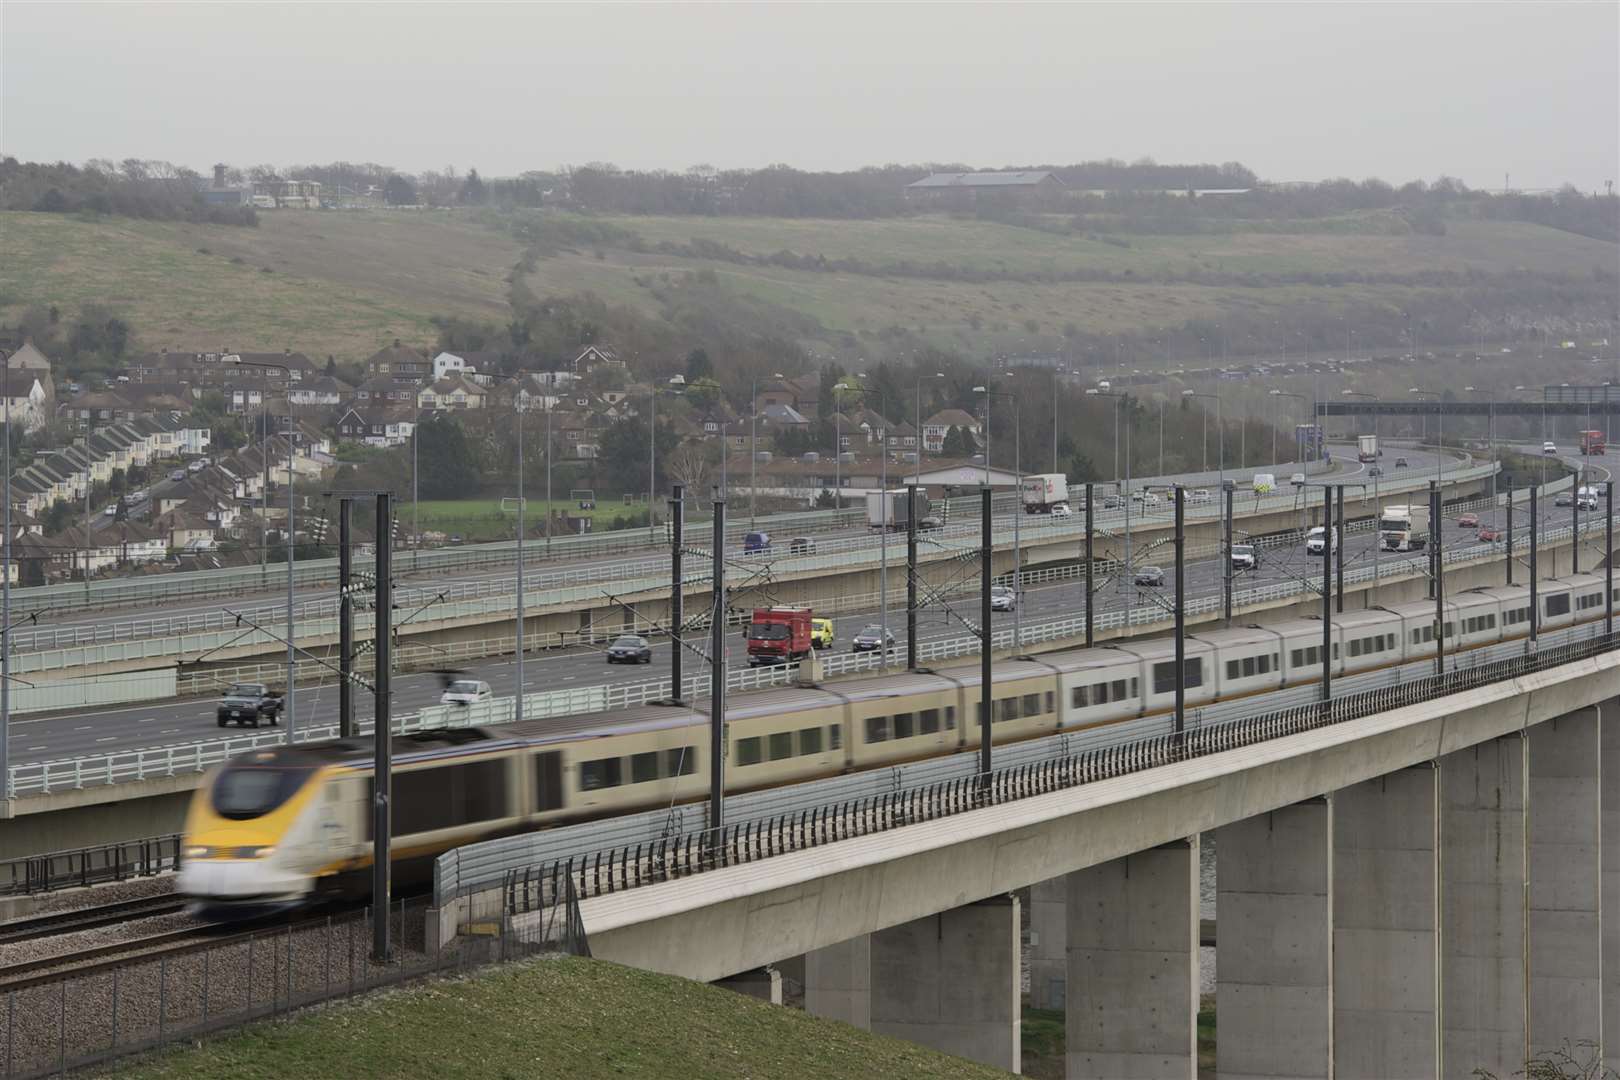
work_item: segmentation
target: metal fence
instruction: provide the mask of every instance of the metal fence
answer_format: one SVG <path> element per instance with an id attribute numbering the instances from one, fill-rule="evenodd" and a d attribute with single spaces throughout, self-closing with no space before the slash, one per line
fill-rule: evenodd
<path id="1" fill-rule="evenodd" d="M 0 895 L 24 895 L 150 876 L 177 869 L 181 861 L 181 838 L 179 834 L 161 836 L 29 856 L 0 861 Z"/>
<path id="2" fill-rule="evenodd" d="M 1 1077 L 20 1080 L 54 1075 L 217 1032 L 374 989 L 553 951 L 590 955 L 576 901 L 565 890 L 547 901 L 547 917 L 522 930 L 500 927 L 493 935 L 461 936 L 445 947 L 426 934 L 425 901 L 400 902 L 386 911 L 396 949 L 387 964 L 371 959 L 371 910 L 292 921 L 224 937 L 199 933 L 194 943 L 152 954 L 124 957 L 38 977 L 0 982 L 4 995 L 4 1037 L 0 1047 Z"/>
<path id="3" fill-rule="evenodd" d="M 1215 722 L 1191 714 L 1184 731 L 1175 731 L 1173 716 L 1123 724 L 1113 744 L 1077 749 L 1065 735 L 1041 740 L 1052 753 L 1040 759 L 1008 763 L 984 775 L 976 771 L 977 753 L 956 755 L 955 775 L 911 785 L 892 770 L 880 770 L 885 790 L 842 800 L 823 801 L 762 817 L 743 817 L 719 829 L 670 829 L 637 843 L 608 846 L 501 871 L 500 884 L 508 915 L 572 895 L 587 897 L 618 892 L 923 822 L 1244 747 L 1433 700 L 1613 650 L 1617 639 L 1600 634 L 1472 665 L 1440 675 L 1398 678 L 1390 685 L 1338 695 L 1334 698 Z M 457 890 L 475 889 L 484 884 L 462 876 L 477 855 L 441 856 L 436 888 L 447 887 L 450 873 L 458 874 Z M 818 785 L 804 785 L 807 794 L 813 798 Z"/>
<path id="4" fill-rule="evenodd" d="M 126 782 L 204 769 L 239 753 L 285 742 L 285 731 L 271 730 L 264 733 L 67 759 L 17 764 L 9 768 L 12 795 L 43 794 L 54 790 Z M 523 714 L 530 719 L 630 707 L 669 697 L 669 679 L 526 694 Z M 509 723 L 517 715 L 513 697 L 501 697 L 469 707 L 434 706 L 395 718 L 400 732 Z M 1012 626 L 992 631 L 992 649 L 1002 649 L 1074 639 L 1084 634 L 1084 614 L 1026 623 L 1016 643 Z M 1317 579 L 1304 577 L 1234 592 L 1234 610 L 1321 594 Z M 1095 630 L 1148 629 L 1167 625 L 1174 617 L 1168 608 L 1156 603 L 1095 613 Z M 1426 571 L 1427 555 L 1386 558 L 1380 563 L 1345 570 L 1347 586 Z M 728 671 L 727 688 L 749 690 L 790 684 L 800 676 L 797 666 L 781 665 Z M 837 676 L 882 671 L 885 659 L 875 652 L 834 654 L 818 658 L 825 676 Z M 930 663 L 977 654 L 981 640 L 975 635 L 919 642 L 919 660 Z M 1502 548 L 1489 542 L 1446 550 L 1442 560 L 1449 565 L 1504 557 Z M 694 699 L 708 695 L 713 682 L 709 673 L 699 673 L 683 681 L 683 698 Z M 336 737 L 335 725 L 301 725 L 296 736 L 299 742 Z M 1222 597 L 1213 595 L 1186 601 L 1189 616 L 1221 610 Z M 1543 533 L 1549 543 L 1570 538 L 1573 530 L 1568 526 Z M 1602 535 L 1603 519 L 1583 519 L 1582 532 Z M 371 720 L 360 720 L 358 729 L 368 731 Z"/>

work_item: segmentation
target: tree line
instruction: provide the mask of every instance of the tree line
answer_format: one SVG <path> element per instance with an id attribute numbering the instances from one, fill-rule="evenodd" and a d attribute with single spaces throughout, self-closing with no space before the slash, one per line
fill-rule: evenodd
<path id="1" fill-rule="evenodd" d="M 257 212 L 250 206 L 218 206 L 205 203 L 199 186 L 203 178 L 194 170 L 167 162 L 130 158 L 118 163 L 98 158 L 79 166 L 65 162 L 49 163 L 21 162 L 10 156 L 0 159 L 0 210 L 117 215 L 136 218 L 250 226 L 258 224 Z"/>

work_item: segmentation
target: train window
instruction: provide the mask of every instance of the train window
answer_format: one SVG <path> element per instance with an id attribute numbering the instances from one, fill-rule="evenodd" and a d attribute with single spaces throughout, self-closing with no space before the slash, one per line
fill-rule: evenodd
<path id="1" fill-rule="evenodd" d="M 1089 707 L 1090 703 L 1090 688 L 1086 686 L 1076 686 L 1071 689 L 1071 708 L 1077 709 L 1082 708 Z"/>
<path id="2" fill-rule="evenodd" d="M 1155 663 L 1153 670 L 1154 686 L 1154 693 L 1173 693 L 1176 687 L 1175 676 L 1175 661 Z M 1183 666 L 1185 687 L 1190 688 L 1202 686 L 1202 658 L 1190 658 L 1185 660 Z"/>
<path id="3" fill-rule="evenodd" d="M 828 727 L 828 746 L 830 750 L 837 750 L 841 748 L 841 724 L 835 724 Z"/>
<path id="4" fill-rule="evenodd" d="M 505 761 L 495 760 L 444 767 L 412 770 L 395 774 L 392 802 L 394 832 L 400 835 L 427 832 L 506 816 L 507 779 Z"/>
<path id="5" fill-rule="evenodd" d="M 631 783 L 641 783 L 659 780 L 659 769 L 658 754 L 655 750 L 631 755 Z"/>
<path id="6" fill-rule="evenodd" d="M 1055 712 L 1055 694 L 1051 691 L 1045 691 L 1045 707 L 1044 712 L 1049 714 Z"/>
<path id="7" fill-rule="evenodd" d="M 664 775 L 669 777 L 689 775 L 695 773 L 697 765 L 697 749 L 693 747 L 683 747 L 665 751 L 666 758 Z"/>
<path id="8" fill-rule="evenodd" d="M 1549 617 L 1565 615 L 1570 612 L 1569 594 L 1556 594 L 1546 597 L 1543 606 L 1544 613 Z"/>
<path id="9" fill-rule="evenodd" d="M 555 750 L 538 754 L 535 759 L 536 771 L 536 809 L 542 812 L 558 809 L 562 807 L 561 754 Z"/>
<path id="10" fill-rule="evenodd" d="M 736 745 L 738 762 L 738 766 L 746 766 L 759 763 L 762 759 L 762 741 L 758 736 L 739 739 Z"/>
<path id="11" fill-rule="evenodd" d="M 898 739 L 910 738 L 915 734 L 914 715 L 909 712 L 895 714 L 893 718 L 893 738 Z"/>
<path id="12" fill-rule="evenodd" d="M 940 730 L 940 711 L 936 709 L 924 709 L 919 714 L 919 729 L 921 734 L 934 734 Z"/>
<path id="13" fill-rule="evenodd" d="M 773 733 L 769 736 L 769 756 L 771 761 L 782 760 L 793 756 L 793 733 L 789 731 Z"/>
<path id="14" fill-rule="evenodd" d="M 1361 656 L 1362 648 L 1363 643 L 1361 639 L 1351 639 L 1349 653 L 1352 658 Z"/>
<path id="15" fill-rule="evenodd" d="M 975 703 L 975 723 L 980 726 L 984 723 L 985 717 L 985 709 L 982 700 Z"/>
<path id="16" fill-rule="evenodd" d="M 1302 667 L 1305 663 L 1304 657 L 1306 651 L 1299 649 L 1292 649 L 1290 655 L 1290 662 L 1292 667 Z"/>
<path id="17" fill-rule="evenodd" d="M 227 767 L 215 781 L 212 792 L 212 801 L 215 811 L 223 817 L 234 820 L 245 820 L 268 814 L 292 797 L 312 774 L 314 769 L 246 767 Z"/>
<path id="18" fill-rule="evenodd" d="M 1003 722 L 1018 719 L 1020 715 L 1018 697 L 1014 696 L 997 701 L 998 711 L 997 721 Z"/>
<path id="19" fill-rule="evenodd" d="M 1231 680 L 1241 677 L 1242 661 L 1238 660 L 1228 660 L 1226 663 L 1226 679 Z"/>
<path id="20" fill-rule="evenodd" d="M 1266 674 L 1280 666 L 1276 656 L 1263 654 L 1256 658 L 1256 674 Z"/>
<path id="21" fill-rule="evenodd" d="M 622 771 L 620 758 L 615 757 L 583 762 L 581 766 L 581 778 L 580 787 L 582 791 L 588 791 L 617 786 L 622 783 Z"/>
<path id="22" fill-rule="evenodd" d="M 1041 697 L 1039 693 L 1023 695 L 1020 713 L 1025 717 L 1039 716 L 1042 712 L 1041 705 Z"/>
<path id="23" fill-rule="evenodd" d="M 945 710 L 945 729 L 952 732 L 956 727 L 956 710 L 955 706 L 947 706 Z"/>
<path id="24" fill-rule="evenodd" d="M 812 755 L 821 753 L 822 745 L 822 730 L 818 727 L 813 727 L 800 730 L 798 734 L 799 738 L 799 754 L 804 755 Z"/>
<path id="25" fill-rule="evenodd" d="M 888 716 L 875 716 L 866 719 L 866 743 L 872 743 L 886 741 L 889 737 Z"/>

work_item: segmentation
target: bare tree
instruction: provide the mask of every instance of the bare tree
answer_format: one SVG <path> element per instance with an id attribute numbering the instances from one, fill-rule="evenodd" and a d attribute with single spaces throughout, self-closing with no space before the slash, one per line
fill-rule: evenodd
<path id="1" fill-rule="evenodd" d="M 719 455 L 719 449 L 703 441 L 689 440 L 680 444 L 669 457 L 666 468 L 672 480 L 683 485 L 690 491 L 703 491 Z"/>

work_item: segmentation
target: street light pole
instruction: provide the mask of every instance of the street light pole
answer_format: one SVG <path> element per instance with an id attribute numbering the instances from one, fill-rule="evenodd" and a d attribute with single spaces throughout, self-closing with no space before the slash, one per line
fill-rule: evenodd
<path id="1" fill-rule="evenodd" d="M 1021 405 L 1016 395 L 1002 391 L 994 391 L 985 386 L 976 386 L 974 392 L 983 394 L 986 400 L 986 486 L 989 486 L 990 457 L 989 452 L 989 436 L 990 398 L 997 396 L 1008 398 L 1013 404 L 1015 417 L 1015 493 L 1021 492 Z M 1021 646 L 1021 520 L 1024 515 L 1021 498 L 1015 498 L 1013 503 L 1014 535 L 1013 605 L 1014 625 L 1014 648 Z"/>
<path id="2" fill-rule="evenodd" d="M 10 445 L 12 440 L 10 378 L 12 352 L 0 348 L 0 362 L 4 367 L 4 511 L 4 562 L 3 577 L 0 581 L 0 640 L 0 800 L 9 808 L 12 795 L 9 750 L 10 694 L 10 614 L 11 580 L 16 568 L 12 556 L 11 493 L 11 466 Z"/>
<path id="3" fill-rule="evenodd" d="M 1222 403 L 1219 395 L 1207 392 L 1199 392 L 1190 389 L 1182 391 L 1182 397 L 1203 398 L 1215 400 L 1217 411 L 1218 441 L 1218 460 L 1219 482 L 1224 487 L 1225 480 L 1224 471 L 1224 426 L 1222 414 Z M 1203 417 L 1207 426 L 1207 411 Z M 1207 457 L 1204 469 L 1207 473 Z"/>

